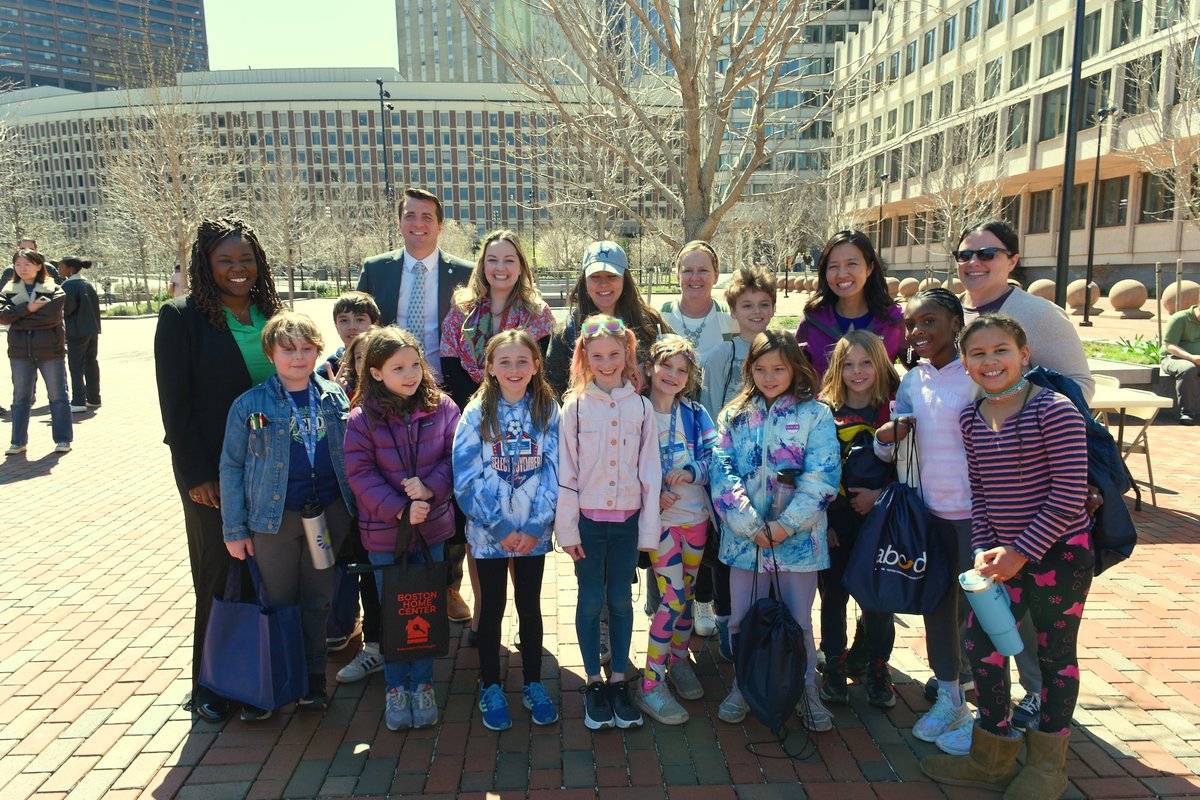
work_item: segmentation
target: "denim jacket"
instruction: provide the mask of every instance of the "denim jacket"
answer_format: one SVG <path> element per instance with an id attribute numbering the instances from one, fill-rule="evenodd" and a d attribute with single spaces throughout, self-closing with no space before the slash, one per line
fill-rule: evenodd
<path id="1" fill-rule="evenodd" d="M 273 376 L 242 394 L 234 402 L 228 415 L 220 463 L 221 510 L 225 542 L 250 538 L 252 533 L 273 534 L 278 532 L 284 511 L 291 453 L 291 406 L 277 376 Z M 348 399 L 340 386 L 315 375 L 311 378 L 319 393 L 320 412 L 324 419 L 325 439 L 345 503 L 352 516 L 356 514 L 354 497 L 347 481 L 344 464 L 343 445 L 349 409 Z"/>

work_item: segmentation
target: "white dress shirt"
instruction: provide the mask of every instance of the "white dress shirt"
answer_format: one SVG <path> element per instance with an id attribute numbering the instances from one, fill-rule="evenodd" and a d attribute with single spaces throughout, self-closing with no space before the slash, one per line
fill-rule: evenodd
<path id="1" fill-rule="evenodd" d="M 425 271 L 424 324 L 421 331 L 409 331 L 421 341 L 426 359 L 435 376 L 440 379 L 440 329 L 441 321 L 438 314 L 439 277 L 440 251 L 435 249 L 430 255 L 420 261 Z M 410 296 L 415 284 L 414 276 L 418 260 L 405 250 L 403 257 L 403 273 L 398 294 L 397 315 L 397 323 L 403 327 L 406 323 Z"/>

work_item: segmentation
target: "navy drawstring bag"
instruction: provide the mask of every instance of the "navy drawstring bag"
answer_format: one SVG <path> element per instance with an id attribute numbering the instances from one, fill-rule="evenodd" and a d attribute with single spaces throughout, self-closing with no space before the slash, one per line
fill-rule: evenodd
<path id="1" fill-rule="evenodd" d="M 785 723 L 794 713 L 797 703 L 804 694 L 807 663 L 803 631 L 782 599 L 775 572 L 774 596 L 760 597 L 750 608 L 741 621 L 736 658 L 736 680 L 743 697 L 754 716 L 782 740 Z M 758 570 L 755 570 L 753 595 L 757 596 Z"/>

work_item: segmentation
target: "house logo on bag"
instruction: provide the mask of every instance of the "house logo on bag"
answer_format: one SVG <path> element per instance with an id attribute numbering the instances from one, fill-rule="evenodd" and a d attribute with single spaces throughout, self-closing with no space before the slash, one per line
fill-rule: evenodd
<path id="1" fill-rule="evenodd" d="M 406 633 L 409 645 L 427 644 L 430 633 L 430 623 L 423 617 L 417 616 L 408 621 L 406 627 Z"/>
<path id="2" fill-rule="evenodd" d="M 913 580 L 920 580 L 925 572 L 927 564 L 926 552 L 922 552 L 916 559 L 909 559 L 903 554 L 898 552 L 889 544 L 883 549 L 879 549 L 876 561 L 876 568 L 881 571 L 895 574 Z"/>

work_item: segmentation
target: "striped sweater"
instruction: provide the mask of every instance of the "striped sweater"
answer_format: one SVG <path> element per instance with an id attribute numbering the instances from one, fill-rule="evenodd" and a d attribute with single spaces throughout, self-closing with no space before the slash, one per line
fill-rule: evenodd
<path id="1" fill-rule="evenodd" d="M 1084 508 L 1086 494 L 1087 452 L 1084 420 L 1069 399 L 1052 391 L 1042 390 L 1017 414 L 1005 421 L 999 432 L 993 431 L 978 412 L 978 404 L 972 403 L 962 410 L 960 420 L 966 452 L 972 497 L 972 548 L 985 549 L 1009 544 L 1035 563 L 1058 541 L 1088 531 L 1089 521 Z"/>

